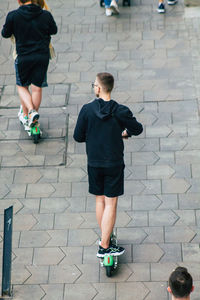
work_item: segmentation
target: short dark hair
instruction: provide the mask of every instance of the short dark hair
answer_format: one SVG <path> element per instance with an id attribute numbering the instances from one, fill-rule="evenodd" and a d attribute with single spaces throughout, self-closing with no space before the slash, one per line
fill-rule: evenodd
<path id="1" fill-rule="evenodd" d="M 43 10 L 44 6 L 44 0 L 33 0 L 31 1 L 32 3 L 33 4 L 40 6 Z"/>
<path id="2" fill-rule="evenodd" d="M 192 276 L 188 273 L 187 269 L 183 267 L 177 267 L 171 274 L 169 278 L 169 285 L 171 289 L 173 295 L 178 298 L 188 297 L 192 290 L 193 282 Z"/>
<path id="3" fill-rule="evenodd" d="M 98 79 L 100 84 L 101 84 L 103 89 L 104 89 L 105 92 L 111 92 L 114 86 L 114 78 L 112 74 L 105 72 L 101 73 L 98 73 L 97 76 Z"/>

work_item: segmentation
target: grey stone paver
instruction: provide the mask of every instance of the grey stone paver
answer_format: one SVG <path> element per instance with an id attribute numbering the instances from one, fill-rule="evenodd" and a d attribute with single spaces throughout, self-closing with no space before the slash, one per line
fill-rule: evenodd
<path id="1" fill-rule="evenodd" d="M 46 295 L 45 296 L 43 299 L 48 300 L 46 299 L 51 300 L 62 300 L 63 298 L 63 296 L 64 284 L 51 284 L 53 285 L 47 284 L 42 284 L 41 287 L 44 291 Z"/>
<path id="2" fill-rule="evenodd" d="M 89 0 L 82 1 L 74 0 L 49 0 L 48 2 L 59 28 L 59 32 L 52 40 L 56 53 L 56 59 L 49 64 L 48 80 L 49 86 L 43 92 L 43 99 L 40 111 L 43 138 L 37 146 L 33 144 L 16 119 L 19 103 L 15 82 L 11 44 L 9 40 L 0 39 L 0 74 L 0 216 L 6 207 L 14 204 L 13 269 L 14 299 L 27 300 L 32 295 L 32 300 L 71 300 L 75 299 L 114 300 L 136 299 L 140 300 L 169 299 L 166 289 L 169 273 L 178 265 L 186 266 L 193 276 L 195 283 L 195 291 L 192 295 L 192 300 L 199 299 L 200 225 L 200 181 L 199 102 L 200 96 L 199 39 L 200 14 L 184 9 L 183 0 L 173 7 L 167 6 L 166 16 L 162 16 L 156 13 L 157 0 L 133 1 L 131 7 L 120 7 L 121 15 L 117 17 L 106 18 L 97 1 Z M 96 73 L 104 70 L 112 73 L 116 77 L 113 98 L 131 108 L 137 118 L 144 126 L 144 132 L 139 136 L 125 141 L 125 195 L 119 199 L 116 227 L 119 243 L 125 247 L 126 252 L 119 260 L 119 268 L 111 278 L 107 278 L 104 269 L 100 268 L 96 253 L 100 231 L 96 222 L 94 197 L 88 194 L 86 158 L 84 145 L 75 143 L 73 139 L 73 132 L 79 109 L 94 97 L 91 90 L 91 84 L 94 80 Z M 0 27 L 3 25 L 6 13 L 18 5 L 10 0 L 1 4 L 0 17 Z M 3 223 L 0 221 L 0 258 L 2 253 Z"/>
<path id="3" fill-rule="evenodd" d="M 27 231 L 23 231 L 21 234 L 20 242 L 20 246 L 23 247 L 42 247 L 50 240 L 50 236 L 44 231 L 33 231 L 31 232 Z"/>
<path id="4" fill-rule="evenodd" d="M 87 298 L 85 299 L 94 299 L 95 295 L 97 295 L 97 291 L 96 290 L 91 284 L 86 283 L 82 283 L 80 284 L 65 284 L 65 289 L 64 300 L 81 300 L 83 296 Z"/>
<path id="5" fill-rule="evenodd" d="M 62 265 L 58 266 L 50 266 L 49 281 L 49 283 L 74 283 L 81 275 L 81 271 L 74 265 Z"/>
<path id="6" fill-rule="evenodd" d="M 14 295 L 14 299 L 19 300 L 24 299 L 22 300 L 26 300 L 30 299 L 30 295 L 34 295 L 35 299 L 41 299 L 45 294 L 45 292 L 41 289 L 39 285 L 34 285 L 34 284 L 32 285 L 16 285 L 15 288 Z"/>
<path id="7" fill-rule="evenodd" d="M 95 283 L 94 285 L 93 283 L 93 287 L 98 291 L 98 293 L 94 299 L 97 300 L 105 300 L 103 299 L 111 300 L 115 298 L 115 284 L 113 283 Z"/>
<path id="8" fill-rule="evenodd" d="M 35 248 L 34 251 L 33 264 L 38 265 L 57 265 L 63 259 L 65 255 L 64 254 L 58 247 L 50 248 L 44 247 L 46 248 Z"/>
<path id="9" fill-rule="evenodd" d="M 144 299 L 148 294 L 149 292 L 148 288 L 143 284 L 139 282 L 135 282 L 131 283 L 117 283 L 117 289 L 116 287 L 117 293 L 117 300 L 122 299 L 122 298 L 125 300 L 130 300 L 134 298 L 140 300 Z"/>
<path id="10" fill-rule="evenodd" d="M 150 244 L 140 245 L 139 244 L 133 246 L 133 261 L 136 262 L 140 263 L 143 262 L 159 262 L 160 258 L 164 255 L 164 253 L 160 247 L 158 245 L 154 244 Z"/>
<path id="11" fill-rule="evenodd" d="M 38 284 L 42 283 L 44 284 L 48 282 L 48 277 L 49 267 L 47 266 L 38 266 L 32 265 L 30 266 L 26 266 L 27 269 L 31 275 L 26 281 L 25 284 Z"/>
<path id="12" fill-rule="evenodd" d="M 148 300 L 152 300 L 156 298 L 158 294 L 160 300 L 162 299 L 164 300 L 168 298 L 167 285 L 165 282 L 145 282 L 145 286 L 149 289 L 150 293 L 147 295 L 146 299 Z"/>

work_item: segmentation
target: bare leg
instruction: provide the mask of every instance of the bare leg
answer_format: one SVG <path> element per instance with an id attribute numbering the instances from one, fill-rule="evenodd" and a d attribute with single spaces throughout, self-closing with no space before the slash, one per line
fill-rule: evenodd
<path id="1" fill-rule="evenodd" d="M 35 110 L 38 111 L 41 103 L 42 97 L 42 88 L 36 86 L 32 84 L 31 87 L 32 93 L 32 97 L 33 105 Z"/>
<path id="2" fill-rule="evenodd" d="M 101 246 L 106 249 L 107 248 L 109 247 L 110 240 L 110 236 L 113 230 L 115 224 L 116 218 L 116 213 L 117 203 L 118 197 L 116 197 L 110 198 L 105 196 L 105 207 L 102 218 L 101 227 L 102 233 Z"/>
<path id="3" fill-rule="evenodd" d="M 101 230 L 103 229 L 101 227 L 102 219 L 105 207 L 105 196 L 101 195 L 103 196 L 96 196 L 96 215 L 97 221 Z"/>
<path id="4" fill-rule="evenodd" d="M 24 103 L 23 99 L 19 96 L 20 97 L 20 101 L 22 106 L 23 111 L 23 115 L 26 116 L 28 115 L 28 111 Z M 28 87 L 24 87 L 27 89 L 28 91 Z"/>
<path id="5" fill-rule="evenodd" d="M 28 89 L 28 87 L 24 87 L 20 86 L 17 85 L 18 92 L 21 102 L 23 106 L 23 108 L 26 108 L 25 111 L 27 110 L 29 111 L 33 109 L 32 98 L 30 93 Z"/>

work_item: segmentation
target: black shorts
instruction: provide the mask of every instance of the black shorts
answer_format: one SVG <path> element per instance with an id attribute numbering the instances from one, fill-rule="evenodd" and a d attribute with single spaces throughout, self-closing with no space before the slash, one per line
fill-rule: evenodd
<path id="1" fill-rule="evenodd" d="M 89 191 L 89 193 L 96 195 L 104 195 L 108 197 L 116 197 L 122 195 L 124 192 L 124 165 L 114 167 L 102 168 L 88 166 Z"/>
<path id="2" fill-rule="evenodd" d="M 15 61 L 16 79 L 16 84 L 20 86 L 28 86 L 31 84 L 33 84 L 38 87 L 43 87 L 47 86 L 46 77 L 49 61 L 49 55 L 39 54 L 38 55 L 30 56 L 17 57 Z"/>

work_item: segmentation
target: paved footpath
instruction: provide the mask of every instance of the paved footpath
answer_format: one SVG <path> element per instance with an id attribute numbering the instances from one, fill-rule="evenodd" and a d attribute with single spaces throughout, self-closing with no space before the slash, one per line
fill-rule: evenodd
<path id="1" fill-rule="evenodd" d="M 0 39 L 0 221 L 0 256 L 2 252 L 3 209 L 14 204 L 13 269 L 14 300 L 133 300 L 169 300 L 166 289 L 168 276 L 177 265 L 185 265 L 193 276 L 196 288 L 191 300 L 199 300 L 200 296 L 200 128 L 199 120 L 200 78 L 200 14 L 196 8 L 196 18 L 189 9 L 184 9 L 182 0 L 174 7 L 167 6 L 167 13 L 161 16 L 156 12 L 157 0 L 132 0 L 132 7 L 122 8 L 119 17 L 106 18 L 97 0 L 49 0 L 49 4 L 58 24 L 59 32 L 52 40 L 58 57 L 50 63 L 48 78 L 49 87 L 45 89 L 41 111 L 41 126 L 44 132 L 44 138 L 39 145 L 34 145 L 25 134 L 16 117 L 18 110 L 19 102 L 15 86 L 15 78 L 10 40 Z M 106 70 L 113 73 L 116 79 L 115 91 L 113 97 L 131 108 L 137 117 L 144 125 L 144 133 L 125 142 L 126 177 L 125 184 L 125 195 L 119 199 L 119 208 L 116 226 L 119 241 L 126 249 L 126 253 L 121 257 L 119 268 L 112 278 L 106 278 L 104 269 L 100 268 L 96 254 L 99 232 L 95 216 L 95 198 L 88 194 L 88 190 L 84 145 L 74 143 L 72 135 L 78 112 L 83 104 L 93 99 L 91 84 L 97 72 Z M 17 7 L 17 1 L 10 0 L 0 3 L 0 27 L 2 27 L 7 12 Z"/>

